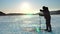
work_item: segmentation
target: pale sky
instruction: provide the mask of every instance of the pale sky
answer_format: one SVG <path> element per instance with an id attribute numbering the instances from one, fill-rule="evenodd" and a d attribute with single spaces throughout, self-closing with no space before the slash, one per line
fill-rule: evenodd
<path id="1" fill-rule="evenodd" d="M 42 8 L 42 6 L 46 6 L 50 8 L 49 9 L 50 11 L 55 10 L 60 10 L 60 0 L 0 0 L 0 11 L 4 12 L 5 13 L 34 13 L 35 12 L 36 13 L 40 11 L 38 10 Z"/>

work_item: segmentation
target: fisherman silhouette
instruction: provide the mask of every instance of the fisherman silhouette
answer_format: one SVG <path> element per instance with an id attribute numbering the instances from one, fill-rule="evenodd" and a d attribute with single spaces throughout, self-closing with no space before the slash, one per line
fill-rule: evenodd
<path id="1" fill-rule="evenodd" d="M 41 12 L 43 12 L 45 20 L 46 20 L 46 30 L 45 31 L 51 32 L 52 30 L 50 22 L 51 22 L 51 18 L 50 13 L 48 9 L 48 7 L 43 6 L 42 8 L 43 10 L 40 9 Z"/>

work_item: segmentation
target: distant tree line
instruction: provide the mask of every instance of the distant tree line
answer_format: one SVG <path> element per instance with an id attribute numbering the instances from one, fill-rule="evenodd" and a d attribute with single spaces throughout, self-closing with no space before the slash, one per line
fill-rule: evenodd
<path id="1" fill-rule="evenodd" d="M 6 14 L 1 11 L 0 12 L 0 16 L 7 15 L 38 15 L 38 14 L 42 16 L 43 16 L 43 13 L 42 13 L 30 14 L 18 13 L 10 13 Z M 58 11 L 50 11 L 51 16 L 52 15 L 56 15 L 60 14 L 60 10 L 56 10 Z"/>

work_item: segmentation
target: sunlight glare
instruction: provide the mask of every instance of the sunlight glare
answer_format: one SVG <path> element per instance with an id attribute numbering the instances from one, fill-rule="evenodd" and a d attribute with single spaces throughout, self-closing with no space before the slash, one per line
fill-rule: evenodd
<path id="1" fill-rule="evenodd" d="M 23 2 L 21 3 L 19 8 L 21 13 L 28 14 L 34 14 L 40 12 L 37 10 L 33 10 L 36 9 L 32 7 L 34 6 L 28 2 Z"/>
<path id="2" fill-rule="evenodd" d="M 22 18 L 32 18 L 34 16 L 32 15 L 23 15 Z"/>
<path id="3" fill-rule="evenodd" d="M 30 12 L 31 10 L 31 5 L 29 3 L 25 2 L 24 1 L 21 5 L 20 10 L 24 13 L 32 13 Z"/>

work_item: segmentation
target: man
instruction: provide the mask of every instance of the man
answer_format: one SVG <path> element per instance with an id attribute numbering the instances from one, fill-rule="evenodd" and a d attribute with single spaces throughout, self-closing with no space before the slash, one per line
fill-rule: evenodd
<path id="1" fill-rule="evenodd" d="M 51 32 L 52 31 L 50 22 L 51 20 L 50 11 L 49 13 L 48 7 L 43 6 L 42 8 L 44 9 L 39 11 L 43 12 L 44 16 L 44 17 L 46 20 L 46 30 L 45 31 Z"/>

